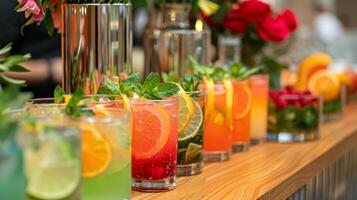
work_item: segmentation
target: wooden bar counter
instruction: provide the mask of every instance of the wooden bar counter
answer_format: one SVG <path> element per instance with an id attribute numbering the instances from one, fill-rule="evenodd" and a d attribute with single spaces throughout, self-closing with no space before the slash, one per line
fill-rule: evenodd
<path id="1" fill-rule="evenodd" d="M 251 148 L 248 152 L 240 153 L 233 155 L 231 160 L 226 162 L 218 163 L 205 164 L 204 172 L 197 176 L 178 178 L 176 189 L 165 193 L 147 193 L 133 192 L 133 200 L 190 200 L 209 199 L 216 200 L 227 199 L 231 200 L 242 199 L 310 199 L 314 200 L 337 199 L 357 199 L 357 104 L 353 104 L 346 107 L 343 119 L 336 122 L 325 124 L 320 129 L 320 139 L 314 142 L 290 144 L 266 143 Z"/>

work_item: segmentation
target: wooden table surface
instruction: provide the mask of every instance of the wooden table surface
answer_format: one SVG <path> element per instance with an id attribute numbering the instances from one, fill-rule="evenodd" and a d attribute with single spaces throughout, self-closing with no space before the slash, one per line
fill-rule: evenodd
<path id="1" fill-rule="evenodd" d="M 267 143 L 252 147 L 248 152 L 240 153 L 233 155 L 230 161 L 219 163 L 206 164 L 203 173 L 197 176 L 178 178 L 176 189 L 165 193 L 147 193 L 133 192 L 133 200 L 189 200 L 210 199 L 214 200 L 229 199 L 255 199 L 260 198 L 265 199 L 283 199 L 300 188 L 308 179 L 319 171 L 333 162 L 344 153 L 352 149 L 354 145 L 357 145 L 357 104 L 346 106 L 344 118 L 336 122 L 325 124 L 321 127 L 320 139 L 316 141 L 305 143 L 289 144 Z"/>

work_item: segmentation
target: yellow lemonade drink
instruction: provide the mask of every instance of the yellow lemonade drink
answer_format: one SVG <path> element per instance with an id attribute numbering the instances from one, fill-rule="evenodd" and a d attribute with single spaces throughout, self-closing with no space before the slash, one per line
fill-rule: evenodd
<path id="1" fill-rule="evenodd" d="M 252 92 L 252 99 L 251 122 L 251 141 L 253 145 L 258 143 L 266 137 L 267 131 L 267 119 L 268 111 L 269 83 L 269 79 L 268 75 L 255 75 L 251 77 L 250 78 L 250 84 Z"/>

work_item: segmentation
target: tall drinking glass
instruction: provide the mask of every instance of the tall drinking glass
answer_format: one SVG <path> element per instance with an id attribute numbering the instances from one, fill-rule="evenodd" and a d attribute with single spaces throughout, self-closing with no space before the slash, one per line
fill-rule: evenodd
<path id="1" fill-rule="evenodd" d="M 85 101 L 91 99 L 89 106 L 94 112 L 95 116 L 82 118 L 74 118 L 69 121 L 63 114 L 64 104 L 53 104 L 54 99 L 36 99 L 27 104 L 28 110 L 40 110 L 41 115 L 45 114 L 50 118 L 56 118 L 57 121 L 62 120 L 63 122 L 73 124 L 79 127 L 81 133 L 82 151 L 82 191 L 81 191 L 83 199 L 91 199 L 95 200 L 100 199 L 130 199 L 131 191 L 131 133 L 130 112 L 123 110 L 123 102 L 116 96 L 97 95 L 98 98 L 87 97 L 82 100 Z"/>
<path id="2" fill-rule="evenodd" d="M 193 115 L 190 121 L 185 128 L 181 131 L 179 131 L 178 149 L 177 160 L 177 176 L 185 176 L 198 174 L 202 171 L 203 163 L 203 115 L 204 97 L 203 93 L 199 92 L 189 92 L 188 94 L 191 98 L 194 109 Z"/>
<path id="3" fill-rule="evenodd" d="M 120 108 L 108 107 L 98 109 L 93 109 L 97 116 L 85 117 L 75 120 L 81 131 L 82 147 L 82 160 L 83 164 L 82 171 L 83 182 L 82 193 L 83 199 L 99 200 L 106 199 L 115 199 L 122 200 L 130 199 L 131 193 L 131 121 L 130 113 Z"/>
<path id="4" fill-rule="evenodd" d="M 252 93 L 249 84 L 249 80 L 239 81 L 234 80 L 233 83 L 234 90 L 233 111 L 233 129 L 232 144 L 232 148 L 233 152 L 239 152 L 248 150 L 250 146 L 251 132 L 251 115 L 252 97 Z"/>
<path id="5" fill-rule="evenodd" d="M 176 187 L 176 173 L 177 155 L 178 133 L 178 97 L 172 97 L 162 100 L 132 100 L 131 102 L 133 114 L 133 149 L 132 160 L 133 164 L 132 169 L 132 189 L 139 191 L 150 192 L 158 192 L 171 190 Z"/>
<path id="6" fill-rule="evenodd" d="M 227 91 L 224 85 L 220 83 L 214 85 L 213 95 L 206 88 L 205 93 L 205 110 L 204 133 L 205 134 L 204 141 L 204 154 L 205 161 L 215 162 L 224 161 L 229 159 L 231 155 L 232 135 L 232 131 L 227 125 L 228 112 L 227 111 Z"/>
<path id="7" fill-rule="evenodd" d="M 36 118 L 35 125 L 24 125 L 21 131 L 21 136 L 20 140 L 23 145 L 24 153 L 24 166 L 27 179 L 27 199 L 31 200 L 40 199 L 44 200 L 53 199 L 73 199 L 80 198 L 81 178 L 81 155 L 80 151 L 81 145 L 79 131 L 78 129 L 67 126 L 53 126 L 46 123 L 42 124 L 42 118 Z"/>
<path id="8" fill-rule="evenodd" d="M 24 200 L 26 195 L 25 184 L 26 183 L 23 168 L 23 152 L 21 148 L 16 139 L 18 136 L 18 130 L 13 130 L 13 132 L 5 132 L 7 133 L 1 132 L 0 135 L 0 197 L 17 200 Z M 17 122 L 12 120 L 9 122 L 16 126 Z M 9 118 L 12 118 L 13 113 L 9 113 L 9 115 L 5 115 Z"/>
<path id="9" fill-rule="evenodd" d="M 268 112 L 269 90 L 269 75 L 255 75 L 250 78 L 250 85 L 252 92 L 252 100 L 251 123 L 251 144 L 254 145 L 258 144 L 266 138 L 267 132 L 267 120 Z"/>

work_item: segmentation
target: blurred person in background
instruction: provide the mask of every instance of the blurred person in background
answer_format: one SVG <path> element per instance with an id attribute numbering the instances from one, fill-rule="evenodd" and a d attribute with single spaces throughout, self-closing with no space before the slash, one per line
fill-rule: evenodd
<path id="1" fill-rule="evenodd" d="M 27 86 L 22 90 L 33 92 L 35 97 L 49 97 L 53 96 L 54 87 L 61 82 L 62 67 L 60 55 L 61 44 L 60 40 L 60 36 L 57 32 L 52 36 L 48 35 L 47 30 L 44 24 L 39 25 L 35 24 L 28 26 L 23 29 L 23 35 L 21 32 L 21 27 L 26 23 L 27 19 L 25 19 L 24 13 L 19 13 L 15 11 L 15 7 L 17 4 L 17 0 L 0 0 L 0 49 L 9 43 L 13 44 L 10 54 L 24 54 L 29 53 L 33 56 L 30 61 L 23 64 L 30 72 L 22 73 L 9 73 L 8 76 L 27 81 Z"/>
<path id="2" fill-rule="evenodd" d="M 314 22 L 314 27 L 317 38 L 321 40 L 324 44 L 328 44 L 334 42 L 338 38 L 339 38 L 343 35 L 344 29 L 343 31 L 343 26 L 342 24 L 336 15 L 332 13 L 325 10 L 322 5 L 318 4 L 314 4 L 314 10 L 316 14 Z"/>

